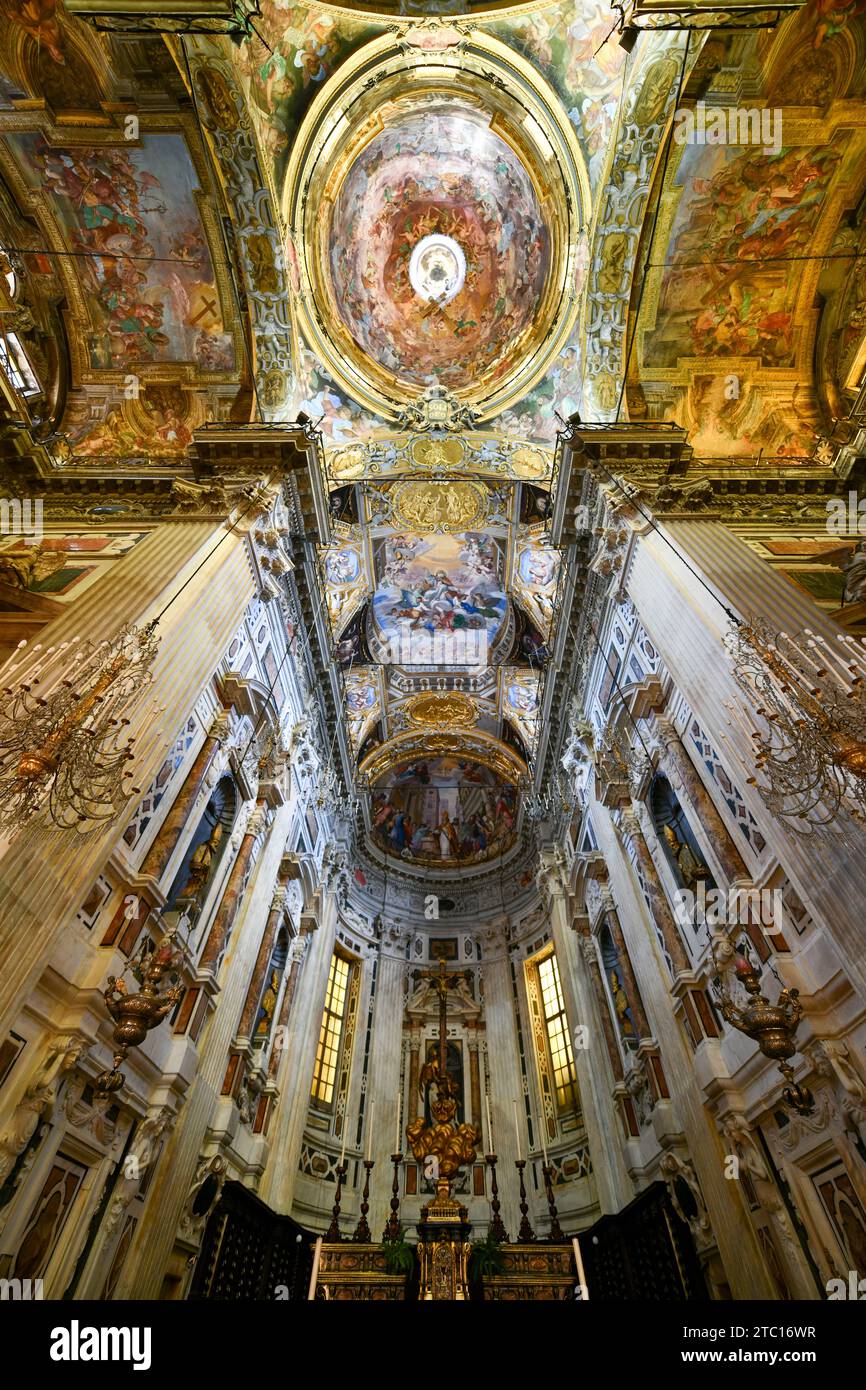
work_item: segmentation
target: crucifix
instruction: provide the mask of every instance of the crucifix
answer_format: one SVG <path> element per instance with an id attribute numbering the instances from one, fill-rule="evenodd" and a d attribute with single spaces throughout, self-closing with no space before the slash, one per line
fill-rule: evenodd
<path id="1" fill-rule="evenodd" d="M 438 1055 L 425 1063 L 420 1075 L 419 1089 L 423 1098 L 435 1087 L 436 1099 L 430 1098 L 431 1125 L 422 1117 L 409 1122 L 406 1133 L 413 1156 L 423 1167 L 424 1176 L 436 1180 L 435 1200 L 423 1207 L 419 1224 L 420 1298 L 425 1299 L 467 1299 L 467 1269 L 469 1225 L 467 1208 L 451 1196 L 451 1182 L 462 1167 L 474 1163 L 482 1133 L 475 1125 L 457 1123 L 457 1083 L 447 1076 L 447 1007 L 449 990 L 466 978 L 460 973 L 448 974 L 444 959 L 440 957 L 438 971 L 419 971 L 417 975 L 431 982 L 438 999 L 439 1030 Z"/>
<path id="2" fill-rule="evenodd" d="M 430 979 L 439 1001 L 439 1021 L 438 1054 L 436 1063 L 427 1062 L 422 1069 L 419 1087 L 423 1096 L 425 1086 L 434 1079 L 440 1080 L 443 1086 L 446 1084 L 447 1042 L 447 1003 L 449 990 L 456 985 L 462 976 L 457 974 L 449 975 L 446 969 L 444 958 L 440 957 L 438 971 L 419 970 L 416 978 Z"/>

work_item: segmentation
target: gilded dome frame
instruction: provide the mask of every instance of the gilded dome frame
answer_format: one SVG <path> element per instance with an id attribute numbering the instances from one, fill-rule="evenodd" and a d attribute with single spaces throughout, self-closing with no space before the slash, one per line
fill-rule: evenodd
<path id="1" fill-rule="evenodd" d="M 298 324 L 307 343 L 342 388 L 364 408 L 389 421 L 421 393 L 418 384 L 402 379 L 363 350 L 348 331 L 335 303 L 328 259 L 330 220 L 345 175 L 364 148 L 386 125 L 388 114 L 426 97 L 473 106 L 491 118 L 491 126 L 514 150 L 527 173 L 544 214 L 550 240 L 549 265 L 543 292 L 528 327 L 515 341 L 507 372 L 481 371 L 473 381 L 453 393 L 486 420 L 515 405 L 540 378 L 568 340 L 580 308 L 575 286 L 576 254 L 580 231 L 590 222 L 589 181 L 575 131 L 554 89 L 525 59 L 485 32 L 462 25 L 459 30 L 415 29 L 382 36 L 361 48 L 327 80 L 306 114 L 294 142 L 283 193 L 282 212 L 297 257 L 300 291 L 296 304 Z"/>

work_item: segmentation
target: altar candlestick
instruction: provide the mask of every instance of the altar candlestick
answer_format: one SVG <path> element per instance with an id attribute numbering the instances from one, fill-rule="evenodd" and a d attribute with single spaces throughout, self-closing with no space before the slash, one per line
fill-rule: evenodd
<path id="1" fill-rule="evenodd" d="M 584 1301 L 588 1301 L 588 1289 L 578 1238 L 574 1237 L 572 1241 L 578 1277 L 578 1281 L 583 1291 L 583 1297 Z"/>
<path id="2" fill-rule="evenodd" d="M 518 1111 L 518 1102 L 515 1098 L 514 1103 L 515 1130 L 516 1134 L 518 1161 L 522 1160 L 522 1154 L 520 1134 L 519 1116 Z"/>
<path id="3" fill-rule="evenodd" d="M 492 1154 L 496 1152 L 494 1145 L 494 1141 L 491 1117 L 489 1095 L 485 1092 L 485 1104 L 486 1112 L 488 1145 L 487 1152 Z"/>
<path id="4" fill-rule="evenodd" d="M 345 1161 L 346 1145 L 346 1118 L 344 1114 L 343 1121 L 343 1132 L 339 1166 L 342 1167 Z"/>
<path id="5" fill-rule="evenodd" d="M 545 1167 L 549 1163 L 545 1137 L 546 1119 L 542 1110 L 539 1115 L 539 1129 L 541 1140 Z"/>
<path id="6" fill-rule="evenodd" d="M 371 1160 L 372 1156 L 373 1119 L 374 1115 L 375 1101 L 371 1101 L 369 1114 L 367 1138 L 367 1160 Z"/>
<path id="7" fill-rule="evenodd" d="M 402 1092 L 398 1089 L 396 1103 L 396 1122 L 395 1137 L 393 1153 L 400 1152 L 402 1098 Z"/>
<path id="8" fill-rule="evenodd" d="M 318 1278 L 318 1274 L 323 1240 L 323 1236 L 318 1236 L 315 1243 L 314 1257 L 308 1294 L 308 1301 L 314 1300 Z"/>

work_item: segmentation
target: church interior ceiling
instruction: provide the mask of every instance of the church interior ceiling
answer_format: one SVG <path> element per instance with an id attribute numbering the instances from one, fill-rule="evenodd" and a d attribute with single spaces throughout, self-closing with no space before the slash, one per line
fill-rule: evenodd
<path id="1" fill-rule="evenodd" d="M 795 469 L 825 461 L 830 421 L 848 413 L 866 361 L 864 262 L 865 121 L 866 18 L 860 5 L 813 0 L 768 31 L 645 34 L 632 53 L 618 44 L 603 0 L 396 15 L 394 7 L 262 2 L 257 31 L 236 45 L 223 36 L 120 36 L 90 26 L 97 0 L 75 0 L 75 16 L 54 0 L 0 2 L 0 315 L 15 328 L 37 375 L 18 403 L 56 469 L 183 475 L 196 430 L 207 423 L 307 419 L 319 436 L 330 490 L 333 543 L 318 554 L 321 589 L 342 684 L 347 735 L 373 847 L 411 866 L 482 864 L 509 851 L 518 834 L 522 789 L 531 774 L 563 571 L 547 532 L 557 433 L 576 411 L 584 421 L 667 420 L 682 426 L 697 457 Z M 142 535 L 120 506 L 116 527 L 55 535 L 34 558 L 0 542 L 4 613 L 46 617 Z M 761 142 L 671 139 L 676 104 L 695 111 L 736 98 L 761 116 Z"/>

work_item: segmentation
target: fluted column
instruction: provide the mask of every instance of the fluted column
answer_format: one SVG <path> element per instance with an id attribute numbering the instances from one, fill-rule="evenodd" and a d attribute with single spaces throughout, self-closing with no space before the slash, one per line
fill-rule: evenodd
<path id="1" fill-rule="evenodd" d="M 199 970 L 217 973 L 240 902 L 246 878 L 251 862 L 255 842 L 265 823 L 265 809 L 263 803 L 258 803 L 250 818 L 237 855 L 232 867 L 199 962 Z"/>
<path id="2" fill-rule="evenodd" d="M 225 966 L 222 973 L 220 1006 L 213 1011 L 198 1041 L 196 1070 L 188 1082 L 181 1078 L 183 1103 L 175 1129 L 160 1159 L 148 1196 L 144 1215 L 136 1231 L 132 1249 L 123 1270 L 116 1297 L 157 1299 L 177 1233 L 179 1221 L 202 1153 L 212 1153 L 207 1147 L 225 1071 L 226 1057 L 260 940 L 261 924 L 267 916 L 274 883 L 292 814 L 288 803 L 277 808 L 272 826 L 253 865 L 226 951 Z"/>
<path id="3" fill-rule="evenodd" d="M 691 970 L 690 963 L 654 862 L 639 822 L 633 811 L 623 810 L 620 820 L 620 828 L 624 838 L 631 845 L 642 872 L 649 902 L 649 910 L 661 934 L 674 976 Z"/>
<path id="4" fill-rule="evenodd" d="M 527 1158 L 527 1140 L 523 1106 L 523 1096 L 509 964 L 504 938 L 495 947 L 497 954 L 487 959 L 486 951 L 483 968 L 485 1016 L 490 1074 L 490 1103 L 494 1142 L 499 1159 L 498 1176 L 503 1222 L 512 1237 L 517 1232 L 520 1222 L 517 1179 L 514 1162 L 517 1157 L 513 1100 L 519 1100 L 519 1119 L 523 1157 Z"/>
<path id="5" fill-rule="evenodd" d="M 583 1226 L 595 1220 L 599 1207 L 605 1212 L 617 1211 L 630 1200 L 633 1192 L 620 1153 L 620 1133 L 612 1099 L 594 1062 L 597 1031 L 589 1027 L 587 1037 L 574 1031 L 578 1024 L 589 1024 L 593 1016 L 592 1005 L 580 961 L 578 939 L 571 927 L 569 902 L 559 869 L 550 866 L 547 882 L 550 893 L 550 923 L 562 991 L 571 1034 L 574 1041 L 573 1053 L 584 1128 L 592 1162 L 593 1173 L 587 1184 L 588 1198 L 578 1219 Z"/>
<path id="6" fill-rule="evenodd" d="M 200 750 L 144 859 L 139 872 L 141 877 L 150 879 L 155 886 L 159 884 L 197 800 L 215 756 L 229 732 L 229 721 L 228 710 L 217 714 Z"/>
<path id="7" fill-rule="evenodd" d="M 866 875 L 851 875 L 852 855 L 866 855 L 866 836 L 861 828 L 850 827 L 849 834 L 857 838 L 856 852 L 839 837 L 826 836 L 817 855 L 812 837 L 795 834 L 782 819 L 771 815 L 756 788 L 748 784 L 754 773 L 755 749 L 745 722 L 730 719 L 729 702 L 744 708 L 744 697 L 721 643 L 729 622 L 712 593 L 718 593 L 739 616 L 763 616 L 776 631 L 799 633 L 808 628 L 835 644 L 838 629 L 830 617 L 818 609 L 811 598 L 765 562 L 737 535 L 717 520 L 665 520 L 659 530 L 648 529 L 633 550 L 626 589 L 673 682 L 705 730 L 711 735 L 726 769 L 755 818 L 771 853 L 779 859 L 801 900 L 815 905 L 815 915 L 833 942 L 846 975 L 861 993 L 866 992 L 866 933 L 862 932 L 866 905 Z M 708 581 L 705 586 L 695 581 L 695 570 Z M 748 860 L 752 857 L 744 839 L 742 849 Z"/>
<path id="8" fill-rule="evenodd" d="M 292 953 L 290 971 L 283 993 L 276 1029 L 281 1039 L 286 1038 L 295 995 L 311 933 L 314 928 L 309 922 L 302 919 L 297 938 L 293 941 L 291 949 Z M 283 1051 L 283 1046 L 272 1048 L 269 1064 L 269 1078 L 275 1079 Z"/>
<path id="9" fill-rule="evenodd" d="M 633 1013 L 638 1039 L 651 1037 L 652 1033 L 645 1012 L 618 916 L 615 900 L 609 888 L 603 885 L 599 891 L 606 918 L 616 950 L 623 979 L 624 989 Z"/>
<path id="10" fill-rule="evenodd" d="M 655 725 L 665 750 L 661 769 L 666 772 L 675 790 L 682 787 L 694 808 L 725 878 L 730 883 L 740 879 L 749 879 L 749 871 L 723 820 L 705 787 L 674 726 L 669 720 L 656 716 Z"/>
<path id="11" fill-rule="evenodd" d="M 652 1126 L 670 1136 L 682 1132 L 702 1188 L 726 1273 L 735 1298 L 773 1298 L 772 1284 L 764 1269 L 755 1234 L 736 1193 L 730 1190 L 736 1185 L 725 1178 L 725 1151 L 706 1107 L 706 1097 L 696 1074 L 695 1059 L 676 1016 L 669 973 L 660 960 L 660 949 L 653 934 L 647 928 L 645 903 L 636 876 L 610 818 L 593 800 L 591 806 L 599 847 L 609 871 L 612 891 L 619 906 L 622 929 L 649 1022 L 664 1059 L 665 1076 L 673 1099 L 657 1104 Z"/>
<path id="12" fill-rule="evenodd" d="M 280 1097 L 269 1132 L 272 1153 L 280 1156 L 280 1161 L 269 1163 L 259 1191 L 262 1199 L 279 1212 L 290 1212 L 298 1173 L 298 1164 L 304 1128 L 310 1105 L 310 1090 L 330 966 L 335 941 L 336 909 L 333 894 L 326 893 L 319 911 L 320 921 L 310 914 L 302 916 L 302 933 L 306 925 L 308 942 L 303 971 L 303 988 L 294 992 L 295 1003 L 287 1024 L 287 1033 L 277 1077 Z"/>
<path id="13" fill-rule="evenodd" d="M 368 1096 L 365 1126 L 370 1124 L 370 1100 L 375 1099 L 375 1114 L 372 1137 L 372 1156 L 375 1162 L 371 1188 L 369 1222 L 374 1239 L 379 1239 L 388 1215 L 392 1172 L 390 1161 L 396 1130 L 397 1094 L 399 1085 L 406 962 L 404 954 L 392 955 L 383 947 L 378 963 L 373 1031 L 375 1042 L 367 1083 Z"/>
<path id="14" fill-rule="evenodd" d="M 624 1079 L 624 1070 L 622 1057 L 614 1029 L 602 979 L 596 946 L 590 933 L 587 921 L 585 929 L 579 932 L 579 940 L 581 951 L 596 1002 L 599 1019 L 614 1079 L 618 1082 Z"/>

